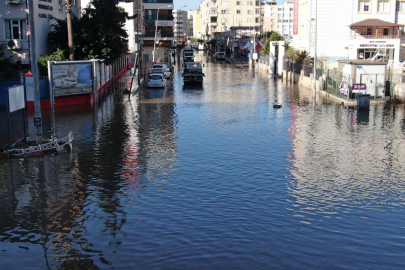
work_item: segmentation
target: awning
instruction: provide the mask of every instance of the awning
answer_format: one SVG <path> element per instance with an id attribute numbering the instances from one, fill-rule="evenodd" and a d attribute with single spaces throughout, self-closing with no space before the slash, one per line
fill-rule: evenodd
<path id="1" fill-rule="evenodd" d="M 405 25 L 402 25 L 385 21 L 378 19 L 366 19 L 349 25 L 349 27 L 400 27 Z"/>

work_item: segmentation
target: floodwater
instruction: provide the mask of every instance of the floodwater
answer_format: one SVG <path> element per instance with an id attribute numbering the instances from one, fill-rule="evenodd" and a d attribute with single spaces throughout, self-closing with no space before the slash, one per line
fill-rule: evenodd
<path id="1" fill-rule="evenodd" d="M 169 90 L 143 90 L 129 97 L 122 92 L 128 85 L 128 77 L 124 77 L 113 94 L 108 95 L 96 108 L 87 105 L 57 108 L 55 118 L 55 135 L 62 138 L 72 129 L 75 138 L 72 153 L 0 161 L 0 269 L 404 269 L 405 265 L 405 173 L 405 114 L 403 106 L 371 106 L 370 111 L 361 111 L 319 98 L 313 99 L 311 92 L 286 85 L 264 73 L 213 62 L 201 54 L 196 58 L 204 63 L 205 80 L 202 87 L 184 87 L 177 68 Z M 50 112 L 44 111 L 45 137 L 51 137 Z M 272 108 L 275 102 L 283 105 L 281 109 Z"/>

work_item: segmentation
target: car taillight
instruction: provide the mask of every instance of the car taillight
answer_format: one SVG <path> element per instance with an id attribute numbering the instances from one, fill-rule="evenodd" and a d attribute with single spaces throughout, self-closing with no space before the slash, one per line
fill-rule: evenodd
<path id="1" fill-rule="evenodd" d="M 162 79 L 161 82 L 164 82 L 164 79 Z"/>

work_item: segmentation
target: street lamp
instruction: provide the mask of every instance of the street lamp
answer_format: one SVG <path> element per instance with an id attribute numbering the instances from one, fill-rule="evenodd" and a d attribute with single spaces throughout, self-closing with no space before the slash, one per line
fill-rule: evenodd
<path id="1" fill-rule="evenodd" d="M 153 58 L 153 63 L 155 62 L 156 46 L 156 37 L 158 26 L 159 13 L 159 9 L 164 8 L 168 8 L 172 6 L 173 5 L 169 5 L 164 7 L 159 7 L 157 13 L 157 20 L 155 22 L 155 34 L 154 43 Z"/>
<path id="2" fill-rule="evenodd" d="M 315 22 L 314 29 L 314 51 L 313 74 L 314 72 L 313 77 L 314 80 L 313 85 L 313 97 L 317 96 L 316 95 L 316 66 L 317 58 L 316 54 L 317 46 L 317 0 L 315 2 L 315 9 L 314 24 Z"/>

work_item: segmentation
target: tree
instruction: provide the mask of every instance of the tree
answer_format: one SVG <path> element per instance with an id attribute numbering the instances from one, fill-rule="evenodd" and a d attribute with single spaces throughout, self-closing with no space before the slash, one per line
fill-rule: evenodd
<path id="1" fill-rule="evenodd" d="M 287 50 L 286 48 L 285 57 L 291 61 L 291 62 L 296 63 L 296 62 L 298 58 L 298 51 L 292 47 L 289 47 Z"/>
<path id="2" fill-rule="evenodd" d="M 299 52 L 298 51 L 297 59 L 296 63 L 299 64 L 304 64 L 305 60 L 309 59 L 308 58 L 308 54 L 306 50 L 303 51 Z"/>
<path id="3" fill-rule="evenodd" d="M 41 75 L 44 76 L 48 74 L 47 67 L 47 61 L 66 61 L 68 60 L 66 56 L 66 51 L 62 51 L 64 50 L 58 48 L 57 51 L 50 55 L 41 55 L 40 59 L 38 61 L 38 67 Z"/>
<path id="4" fill-rule="evenodd" d="M 285 38 L 278 33 L 277 32 L 273 32 L 270 37 L 270 40 L 273 41 L 281 41 L 279 40 L 283 41 L 284 39 Z"/>
<path id="5" fill-rule="evenodd" d="M 93 0 L 90 6 L 85 8 L 81 18 L 79 19 L 72 15 L 72 25 L 74 45 L 74 52 L 75 58 L 80 60 L 91 59 L 105 59 L 107 64 L 111 63 L 120 56 L 127 53 L 128 47 L 128 35 L 124 28 L 127 19 L 132 19 L 137 16 L 129 17 L 125 10 L 117 5 L 121 2 L 128 2 L 131 0 Z M 53 28 L 48 37 L 54 48 L 61 48 L 66 54 L 69 50 L 67 24 L 68 26 L 67 20 L 58 20 L 53 24 Z"/>
<path id="6" fill-rule="evenodd" d="M 5 43 L 1 43 L 3 44 L 0 44 L 0 77 L 5 76 L 7 70 L 9 70 L 11 65 L 15 64 L 14 63 L 12 56 L 6 57 L 5 56 L 4 49 L 6 48 L 6 44 Z"/>
<path id="7" fill-rule="evenodd" d="M 263 55 L 269 55 L 270 51 L 270 39 L 267 39 L 267 40 L 264 46 L 261 51 Z"/>

